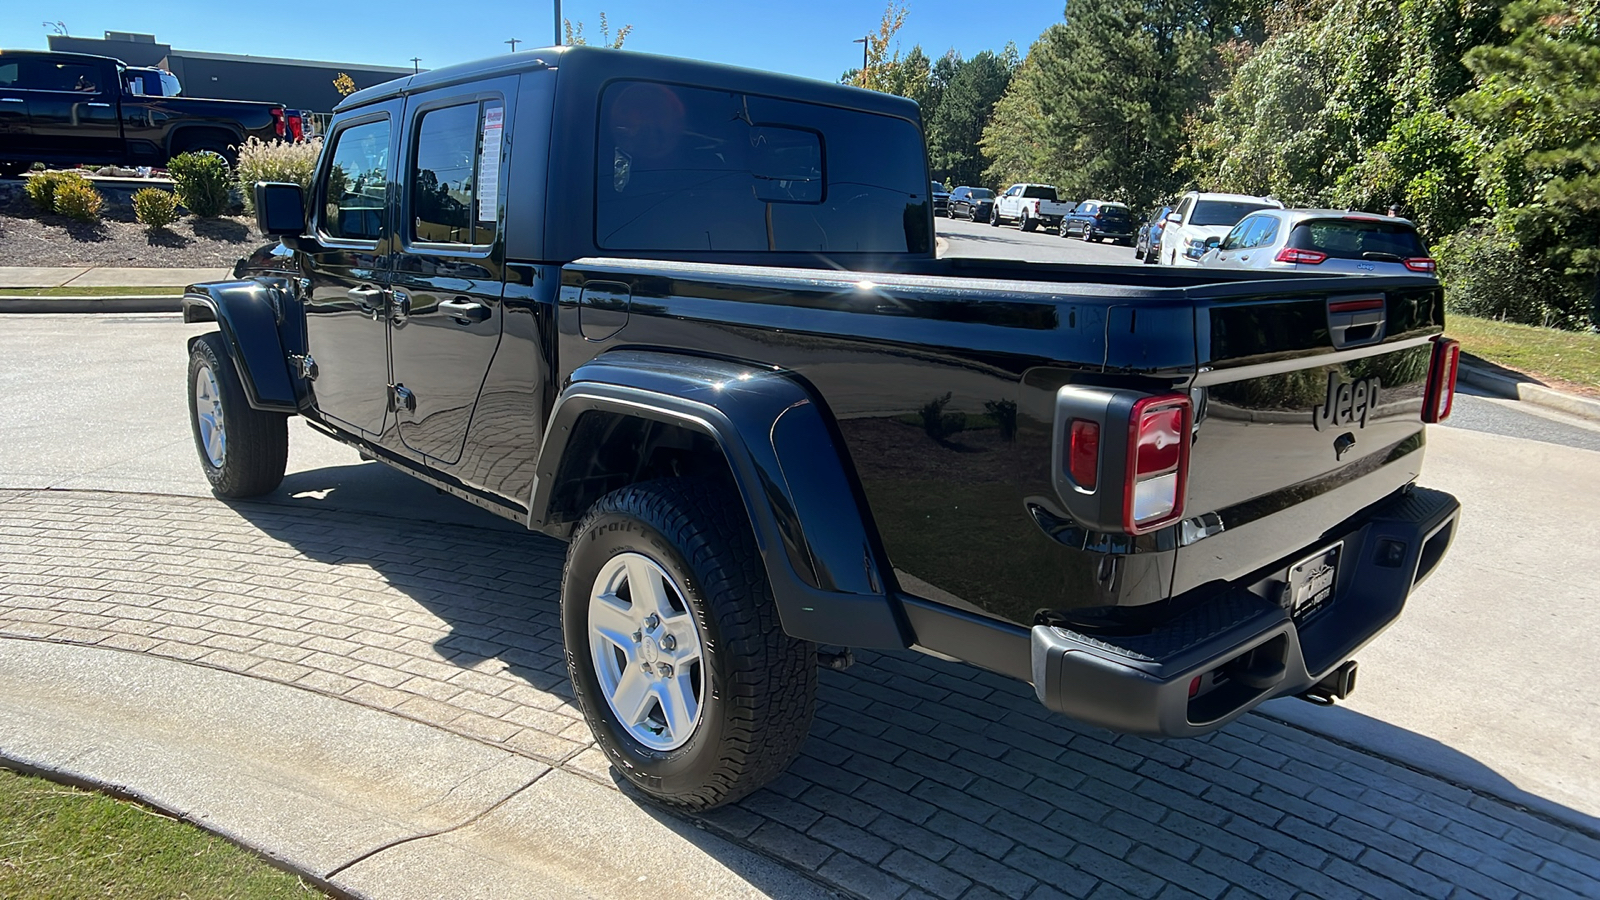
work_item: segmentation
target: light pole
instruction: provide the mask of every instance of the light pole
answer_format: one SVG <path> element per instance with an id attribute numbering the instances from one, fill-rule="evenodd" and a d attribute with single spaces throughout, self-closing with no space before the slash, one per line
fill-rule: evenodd
<path id="1" fill-rule="evenodd" d="M 420 57 L 412 57 L 411 60 L 414 65 L 414 74 L 420 73 L 419 63 L 420 65 Z"/>
<path id="2" fill-rule="evenodd" d="M 860 80 L 863 88 L 867 87 L 868 54 L 871 36 L 870 34 L 861 39 L 857 39 L 851 42 L 863 44 L 863 61 Z"/>
<path id="3" fill-rule="evenodd" d="M 563 42 L 563 19 L 561 9 L 561 0 L 554 0 L 553 4 L 554 10 L 554 38 L 552 46 L 561 46 Z"/>
<path id="4" fill-rule="evenodd" d="M 512 53 L 516 52 L 516 44 L 521 43 L 520 39 L 510 39 L 504 42 L 509 44 L 511 48 Z"/>

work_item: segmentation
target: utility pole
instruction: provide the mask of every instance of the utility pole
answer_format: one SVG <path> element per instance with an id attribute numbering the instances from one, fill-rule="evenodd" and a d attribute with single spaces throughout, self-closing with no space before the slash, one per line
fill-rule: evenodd
<path id="1" fill-rule="evenodd" d="M 510 39 L 504 42 L 509 44 L 511 48 L 511 52 L 516 52 L 516 44 L 523 42 L 519 39 Z"/>
<path id="2" fill-rule="evenodd" d="M 854 43 L 859 43 L 863 44 L 863 63 L 861 69 L 861 86 L 865 88 L 867 84 L 868 54 L 870 43 L 871 35 L 869 34 L 863 38 L 852 41 Z"/>
<path id="3" fill-rule="evenodd" d="M 552 46 L 561 46 L 563 43 L 563 20 L 561 8 L 561 0 L 553 0 L 554 12 L 554 38 Z"/>
<path id="4" fill-rule="evenodd" d="M 410 59 L 414 65 L 414 74 L 421 72 L 419 66 L 420 62 L 420 58 L 415 56 Z"/>

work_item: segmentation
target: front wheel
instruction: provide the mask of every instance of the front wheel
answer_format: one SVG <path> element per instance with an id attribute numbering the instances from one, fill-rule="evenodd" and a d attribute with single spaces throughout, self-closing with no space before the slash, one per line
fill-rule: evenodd
<path id="1" fill-rule="evenodd" d="M 717 481 L 672 479 L 629 485 L 603 497 L 589 511 L 570 543 L 562 585 L 562 626 L 573 693 L 608 761 L 642 791 L 665 805 L 692 810 L 711 808 L 741 798 L 779 776 L 796 756 L 812 722 L 816 687 L 816 646 L 785 635 L 748 522 L 735 490 Z"/>
<path id="2" fill-rule="evenodd" d="M 212 332 L 196 338 L 191 347 L 188 375 L 188 394 L 191 423 L 204 474 L 218 497 L 242 498 L 271 493 L 283 481 L 287 460 L 287 415 L 250 408 L 238 374 L 220 333 Z"/>

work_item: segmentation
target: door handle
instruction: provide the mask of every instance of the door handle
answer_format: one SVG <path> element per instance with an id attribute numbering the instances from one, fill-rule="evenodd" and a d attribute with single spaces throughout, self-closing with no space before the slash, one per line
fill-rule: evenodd
<path id="1" fill-rule="evenodd" d="M 3 98 L 0 98 L 0 102 L 11 103 L 24 103 L 25 101 L 20 98 L 14 98 L 7 97 Z"/>
<path id="2" fill-rule="evenodd" d="M 376 303 L 381 297 L 383 293 L 382 289 L 370 287 L 359 287 L 346 290 L 346 296 L 357 304 L 358 308 L 363 314 L 377 318 L 380 313 Z"/>
<path id="3" fill-rule="evenodd" d="M 485 321 L 490 315 L 490 310 L 486 305 L 458 297 L 450 300 L 440 302 L 437 308 L 440 312 L 463 324 Z"/>
<path id="4" fill-rule="evenodd" d="M 405 292 L 396 290 L 392 293 L 391 316 L 395 321 L 402 321 L 411 315 L 412 305 L 410 295 Z"/>
<path id="5" fill-rule="evenodd" d="M 103 102 L 90 102 L 85 105 L 90 107 L 103 108 L 110 108 L 111 104 Z"/>

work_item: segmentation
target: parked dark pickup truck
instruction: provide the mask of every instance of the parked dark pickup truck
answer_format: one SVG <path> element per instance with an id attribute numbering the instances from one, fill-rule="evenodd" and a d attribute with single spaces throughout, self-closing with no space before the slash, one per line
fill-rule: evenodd
<path id="1" fill-rule="evenodd" d="M 1449 414 L 1457 346 L 1441 338 L 1443 298 L 1433 279 L 1292 277 L 935 258 L 930 184 L 917 106 L 890 95 L 719 66 L 583 47 L 537 50 L 425 73 L 349 96 L 336 113 L 309 198 L 296 185 L 258 184 L 259 225 L 283 244 L 241 265 L 242 280 L 190 287 L 185 315 L 221 326 L 193 340 L 188 382 L 201 466 L 222 497 L 270 493 L 285 473 L 287 416 L 474 504 L 570 543 L 560 602 L 573 692 L 610 761 L 645 792 L 669 804 L 702 809 L 740 796 L 778 775 L 797 751 L 811 720 L 818 663 L 845 664 L 844 648 L 906 648 L 973 663 L 1029 682 L 1047 707 L 1119 731 L 1172 736 L 1203 735 L 1276 695 L 1330 702 L 1352 689 L 1355 652 L 1397 618 L 1413 586 L 1434 571 L 1450 542 L 1459 506 L 1449 495 L 1417 486 L 1427 423 Z"/>
<path id="2" fill-rule="evenodd" d="M 174 154 L 208 149 L 235 161 L 237 145 L 252 135 L 264 140 L 282 139 L 287 134 L 283 108 L 280 104 L 148 95 L 129 90 L 127 67 L 113 58 L 81 54 L 28 51 L 0 51 L 0 175 L 15 176 L 35 162 L 60 165 L 99 164 L 163 166 Z"/>

